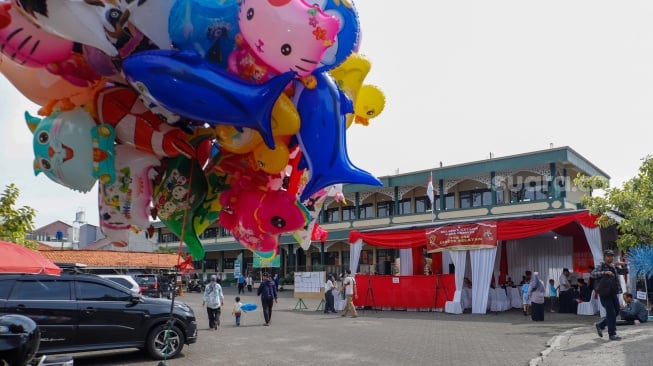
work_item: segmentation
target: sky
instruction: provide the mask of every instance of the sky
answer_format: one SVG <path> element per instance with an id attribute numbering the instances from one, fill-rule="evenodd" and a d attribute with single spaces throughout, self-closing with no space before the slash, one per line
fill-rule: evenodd
<path id="1" fill-rule="evenodd" d="M 347 131 L 348 154 L 353 164 L 378 176 L 384 176 L 450 165 L 499 157 L 556 147 L 569 146 L 609 175 L 614 188 L 636 175 L 644 157 L 653 153 L 653 35 L 653 2 L 643 0 L 622 2 L 596 0 L 550 1 L 409 1 L 357 0 L 355 4 L 361 25 L 361 43 L 359 52 L 372 61 L 372 68 L 364 83 L 379 86 L 386 98 L 385 110 L 367 126 L 353 124 Z M 73 223 L 77 211 L 84 210 L 87 223 L 97 225 L 97 188 L 84 195 L 52 182 L 45 175 L 33 176 L 32 136 L 24 122 L 24 110 L 35 114 L 39 107 L 31 103 L 4 78 L 0 76 L 0 111 L 4 117 L 0 122 L 0 190 L 10 183 L 16 184 L 21 191 L 17 206 L 26 205 L 37 209 L 36 228 L 57 220 Z"/>

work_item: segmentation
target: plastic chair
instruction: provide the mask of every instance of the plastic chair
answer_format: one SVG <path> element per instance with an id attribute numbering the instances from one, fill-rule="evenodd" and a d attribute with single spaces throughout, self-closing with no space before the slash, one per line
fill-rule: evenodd
<path id="1" fill-rule="evenodd" d="M 591 297 L 589 302 L 583 302 L 578 304 L 577 311 L 577 315 L 595 315 L 598 310 L 597 304 L 598 300 L 595 295 L 595 291 L 592 291 Z"/>

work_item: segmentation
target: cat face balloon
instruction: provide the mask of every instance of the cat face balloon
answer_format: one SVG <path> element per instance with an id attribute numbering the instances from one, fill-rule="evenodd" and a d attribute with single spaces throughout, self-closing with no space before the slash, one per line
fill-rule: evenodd
<path id="1" fill-rule="evenodd" d="M 309 75 L 318 66 L 325 51 L 334 44 L 339 28 L 339 21 L 334 17 L 327 15 L 318 7 L 310 4 L 303 0 L 244 0 L 241 5 L 238 22 L 242 36 L 253 53 L 269 66 L 279 72 L 295 71 L 300 77 Z"/>
<path id="2" fill-rule="evenodd" d="M 111 126 L 103 125 L 96 125 L 91 116 L 83 108 L 76 108 L 70 111 L 57 111 L 42 119 L 30 115 L 26 112 L 25 116 L 28 126 L 34 135 L 33 146 L 35 156 L 34 165 L 35 174 L 43 173 L 52 180 L 66 187 L 83 192 L 87 192 L 91 189 L 98 178 L 107 183 L 111 183 L 115 180 L 113 158 L 114 152 L 115 132 Z"/>

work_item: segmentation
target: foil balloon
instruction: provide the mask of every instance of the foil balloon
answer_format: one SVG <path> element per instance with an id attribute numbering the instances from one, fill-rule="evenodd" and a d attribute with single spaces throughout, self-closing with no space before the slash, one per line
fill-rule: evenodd
<path id="1" fill-rule="evenodd" d="M 114 127 L 116 131 L 116 139 L 120 142 L 160 157 L 173 157 L 182 154 L 190 158 L 195 155 L 194 147 L 189 142 L 185 133 L 180 129 L 164 123 L 147 108 L 132 89 L 125 87 L 118 86 L 104 89 L 97 93 L 95 103 L 98 122 L 108 124 Z"/>
<path id="2" fill-rule="evenodd" d="M 373 85 L 363 85 L 360 90 L 354 104 L 354 111 L 355 117 L 354 122 L 366 126 L 369 124 L 369 119 L 375 118 L 383 111 L 385 104 L 385 97 L 382 91 L 377 87 Z"/>
<path id="3" fill-rule="evenodd" d="M 222 194 L 220 199 L 223 207 L 219 217 L 220 224 L 229 231 L 240 244 L 253 251 L 268 252 L 278 248 L 280 234 L 297 230 L 303 227 L 307 224 L 309 216 L 307 210 L 296 198 L 285 191 L 269 191 L 261 189 L 244 190 L 237 188 L 231 188 Z M 239 187 L 236 182 L 233 186 Z"/>
<path id="4" fill-rule="evenodd" d="M 200 240 L 193 224 L 196 212 L 205 200 L 207 189 L 207 183 L 203 172 L 198 162 L 181 155 L 174 158 L 166 158 L 162 160 L 157 176 L 153 182 L 153 214 L 157 217 L 176 235 L 187 245 L 188 251 L 196 261 L 205 257 L 205 250 Z"/>
<path id="5" fill-rule="evenodd" d="M 113 183 L 99 183 L 99 217 L 100 227 L 105 236 L 113 243 L 119 243 L 119 246 L 126 246 L 129 242 L 129 232 L 141 232 L 149 227 L 150 206 L 152 198 L 152 178 L 155 173 L 153 167 L 160 165 L 159 159 L 152 155 L 137 150 L 127 145 L 116 145 L 115 150 L 115 174 L 116 178 Z"/>
<path id="6" fill-rule="evenodd" d="M 156 46 L 161 49 L 169 49 L 173 46 L 168 34 L 167 21 L 172 7 L 176 0 L 119 0 L 119 7 L 123 14 L 127 14 L 125 17 Z"/>
<path id="7" fill-rule="evenodd" d="M 95 86 L 85 87 L 74 86 L 60 76 L 54 75 L 42 68 L 25 67 L 18 64 L 3 55 L 0 55 L 0 72 L 13 84 L 15 88 L 31 101 L 36 104 L 45 107 L 38 113 L 41 115 L 49 115 L 57 105 L 61 110 L 70 110 L 79 105 L 90 104 L 93 100 L 93 95 L 95 91 Z"/>
<path id="8" fill-rule="evenodd" d="M 308 250 L 312 240 L 317 240 L 314 237 L 318 219 L 319 213 L 321 212 L 325 202 L 328 197 L 334 197 L 335 200 L 341 202 L 345 202 L 344 197 L 342 194 L 342 184 L 336 184 L 320 190 L 311 196 L 303 203 L 310 214 L 311 219 L 307 226 L 301 230 L 296 231 L 293 235 L 295 239 L 303 250 Z"/>
<path id="9" fill-rule="evenodd" d="M 360 24 L 357 11 L 352 0 L 313 0 L 311 3 L 323 10 L 325 14 L 329 15 L 339 20 L 340 25 L 337 34 L 335 43 L 327 49 L 322 58 L 319 67 L 313 72 L 321 72 L 330 70 L 342 63 L 354 52 L 358 49 L 360 38 Z"/>
<path id="10" fill-rule="evenodd" d="M 345 61 L 335 68 L 329 71 L 331 75 L 335 80 L 338 86 L 354 103 L 357 99 L 359 91 L 363 85 L 364 80 L 368 74 L 371 68 L 371 62 L 364 56 L 357 53 L 352 53 Z M 355 116 L 354 114 L 347 114 L 347 129 L 352 124 Z"/>
<path id="11" fill-rule="evenodd" d="M 109 184 L 114 182 L 114 147 L 115 135 L 112 127 L 105 125 L 96 125 L 94 119 L 83 109 L 77 108 L 70 111 L 57 111 L 42 119 L 32 116 L 26 112 L 25 117 L 28 126 L 33 133 L 33 147 L 35 156 L 34 165 L 35 175 L 42 173 L 55 182 L 72 189 L 84 192 L 89 192 L 98 178 Z"/>
<path id="12" fill-rule="evenodd" d="M 121 10 L 118 6 L 102 1 L 56 0 L 43 1 L 21 0 L 12 0 L 14 4 L 22 14 L 45 30 L 64 38 L 79 43 L 95 47 L 101 50 L 111 57 L 125 57 L 135 51 L 150 48 L 156 48 L 133 24 L 129 22 L 130 12 Z M 159 1 L 163 4 L 164 0 Z"/>
<path id="13" fill-rule="evenodd" d="M 282 74 L 264 84 L 258 85 L 247 82 L 235 76 L 200 57 L 197 53 L 185 51 L 181 52 L 162 50 L 140 52 L 129 57 L 123 61 L 123 71 L 128 81 L 141 95 L 148 102 L 161 106 L 167 110 L 193 120 L 204 121 L 210 124 L 227 124 L 239 127 L 253 128 L 259 132 L 268 146 L 274 148 L 271 120 L 273 107 L 285 87 L 294 77 L 293 73 Z"/>
<path id="14" fill-rule="evenodd" d="M 239 16 L 239 25 L 241 34 L 245 44 L 240 47 L 247 52 L 235 52 L 229 62 L 231 71 L 247 79 L 255 76 L 255 70 L 259 67 L 270 66 L 276 73 L 291 71 L 296 72 L 299 77 L 309 76 L 319 64 L 325 51 L 334 44 L 339 27 L 339 20 L 326 14 L 318 7 L 303 0 L 283 0 L 281 1 L 245 1 L 241 4 Z"/>
<path id="15" fill-rule="evenodd" d="M 230 54 L 235 48 L 235 36 L 239 32 L 238 19 L 238 13 L 240 6 L 240 0 L 224 0 L 220 1 L 210 0 L 177 0 L 171 10 L 168 22 L 168 31 L 175 48 L 182 50 L 196 51 L 200 56 L 224 69 L 227 68 L 227 61 Z"/>
<path id="16" fill-rule="evenodd" d="M 348 157 L 346 142 L 346 127 L 345 114 L 352 111 L 351 102 L 337 86 L 332 78 L 326 72 L 315 75 L 318 86 L 314 89 L 303 88 L 300 92 L 297 104 L 297 108 L 302 122 L 297 137 L 308 167 L 310 177 L 301 194 L 302 202 L 321 189 L 331 185 L 341 183 L 364 184 L 374 186 L 382 186 L 381 182 L 371 174 L 353 165 Z"/>
<path id="17" fill-rule="evenodd" d="M 8 25 L 0 29 L 0 52 L 17 63 L 25 66 L 34 67 L 42 67 L 49 63 L 54 62 L 64 61 L 72 54 L 73 48 L 73 42 L 54 35 L 41 29 L 29 21 L 8 3 L 1 3 L 0 13 L 3 13 L 3 18 L 11 19 Z"/>

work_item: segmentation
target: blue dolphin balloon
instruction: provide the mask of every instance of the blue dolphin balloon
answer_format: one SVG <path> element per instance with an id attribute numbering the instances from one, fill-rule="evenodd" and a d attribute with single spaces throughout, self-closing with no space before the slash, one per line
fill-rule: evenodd
<path id="1" fill-rule="evenodd" d="M 301 119 L 301 125 L 297 137 L 309 170 L 310 178 L 303 190 L 300 198 L 302 202 L 321 189 L 334 184 L 343 183 L 364 184 L 374 186 L 382 186 L 381 182 L 371 174 L 353 165 L 349 159 L 346 147 L 346 123 L 345 114 L 353 110 L 352 103 L 338 87 L 335 82 L 327 72 L 314 74 L 318 86 L 314 89 L 303 89 L 297 100 L 297 109 Z"/>
<path id="2" fill-rule="evenodd" d="M 210 124 L 224 124 L 255 129 L 260 133 L 267 146 L 274 150 L 271 114 L 274 104 L 287 85 L 294 77 L 294 73 L 281 74 L 266 83 L 257 85 L 235 76 L 204 59 L 194 52 L 188 51 L 153 50 L 137 53 L 123 60 L 123 71 L 129 83 L 140 92 L 147 101 L 163 107 L 169 111 L 190 119 L 206 122 Z"/>

